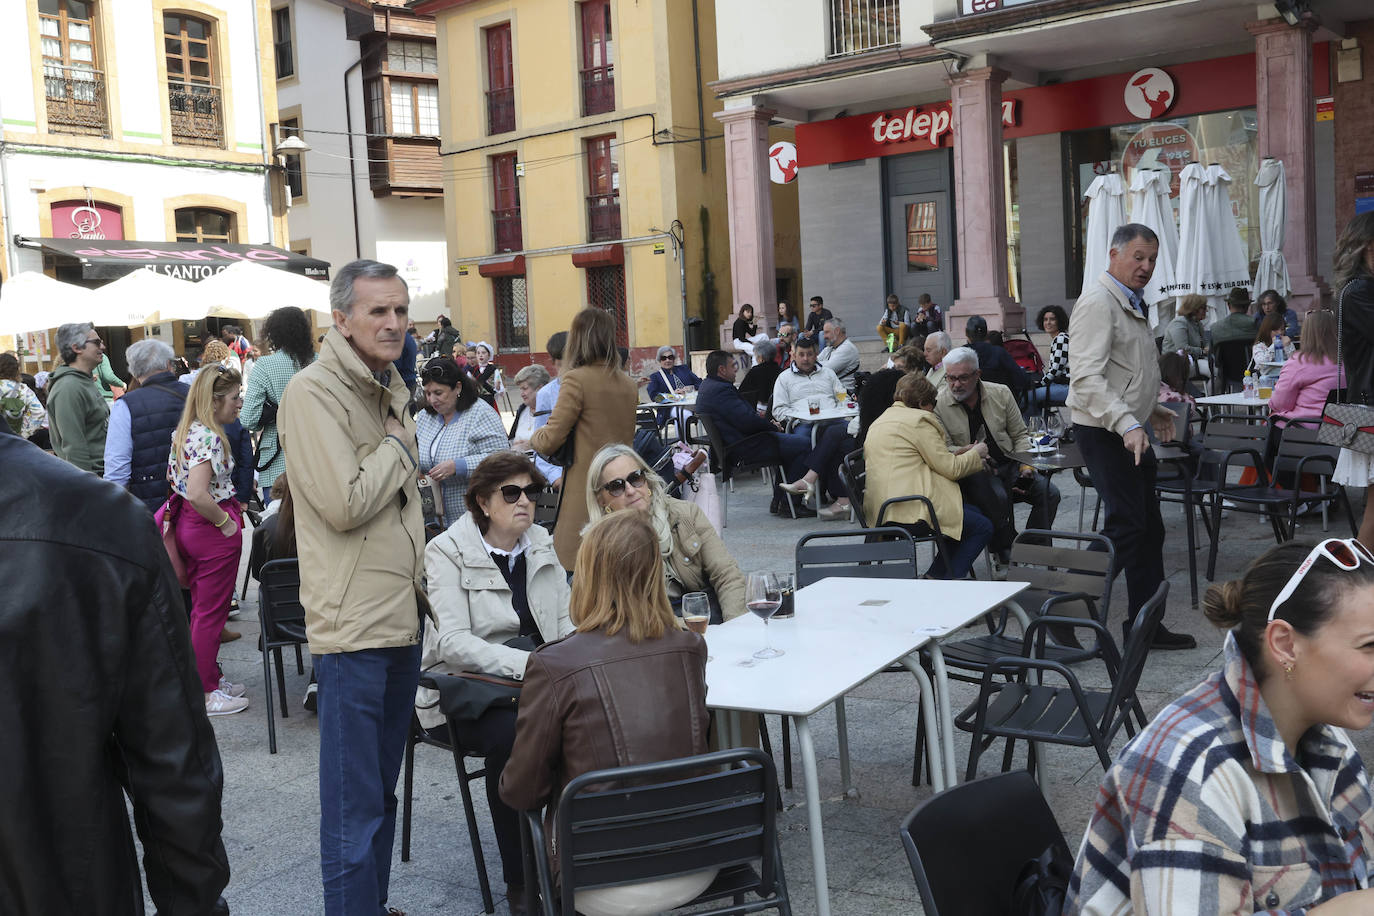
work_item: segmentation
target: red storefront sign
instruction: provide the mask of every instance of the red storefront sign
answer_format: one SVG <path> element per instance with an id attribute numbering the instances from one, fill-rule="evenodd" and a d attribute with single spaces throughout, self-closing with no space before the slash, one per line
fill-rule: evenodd
<path id="1" fill-rule="evenodd" d="M 1170 172 L 1170 193 L 1173 198 L 1179 195 L 1179 179 L 1182 169 L 1191 163 L 1198 161 L 1199 149 L 1197 142 L 1190 132 L 1181 126 L 1165 122 L 1147 124 L 1127 142 L 1122 158 L 1122 180 L 1129 186 L 1134 170 L 1138 168 L 1154 169 L 1167 168 Z"/>
<path id="2" fill-rule="evenodd" d="M 802 167 L 885 156 L 931 149 L 952 144 L 953 125 L 949 121 L 949 102 L 936 102 L 907 109 L 871 113 L 796 126 L 797 161 Z M 1131 123 L 1140 120 L 1125 107 L 1126 83 L 1140 71 L 1006 92 L 1003 96 L 1003 137 L 1009 139 Z M 1166 117 L 1173 118 L 1256 106 L 1255 55 L 1248 54 L 1168 66 L 1177 93 Z M 1313 45 L 1313 96 L 1320 98 L 1330 93 L 1329 42 Z"/>
<path id="3" fill-rule="evenodd" d="M 77 239 L 123 239 L 122 207 L 100 202 L 89 202 L 82 200 L 71 200 L 54 203 L 50 206 L 53 236 Z"/>

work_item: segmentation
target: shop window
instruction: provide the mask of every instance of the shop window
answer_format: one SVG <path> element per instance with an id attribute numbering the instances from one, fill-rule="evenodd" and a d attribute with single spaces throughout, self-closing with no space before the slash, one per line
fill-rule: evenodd
<path id="1" fill-rule="evenodd" d="M 611 112 L 615 109 L 612 46 L 611 15 L 609 0 L 585 0 L 579 7 L 581 26 L 581 74 L 583 106 L 583 115 Z"/>
<path id="2" fill-rule="evenodd" d="M 415 73 L 438 74 L 437 55 L 437 45 L 428 42 L 391 40 L 387 42 L 387 70 Z"/>
<path id="3" fill-rule="evenodd" d="M 519 188 L 516 176 L 516 153 L 490 157 L 493 186 L 493 232 L 496 252 L 519 251 L 522 247 L 522 236 Z"/>
<path id="4" fill-rule="evenodd" d="M 284 163 L 286 185 L 293 200 L 304 196 L 304 179 L 301 162 L 301 155 L 289 155 L 281 157 Z M 300 118 L 284 118 L 280 123 L 280 132 L 283 139 L 294 136 L 300 136 Z"/>
<path id="5" fill-rule="evenodd" d="M 389 132 L 398 135 L 438 136 L 439 131 L 438 94 L 437 84 L 391 79 L 390 84 L 391 122 Z"/>
<path id="6" fill-rule="evenodd" d="M 620 265 L 586 268 L 587 282 L 588 306 L 596 308 L 600 308 L 611 312 L 615 320 L 617 346 L 628 346 L 628 334 L 624 266 Z"/>
<path id="7" fill-rule="evenodd" d="M 221 147 L 225 145 L 222 88 L 217 84 L 212 22 L 176 12 L 164 14 L 164 44 L 173 142 L 179 144 Z"/>
<path id="8" fill-rule="evenodd" d="M 487 55 L 487 80 L 488 132 L 493 135 L 515 130 L 513 55 L 510 22 L 484 29 Z"/>
<path id="9" fill-rule="evenodd" d="M 498 347 L 502 352 L 519 351 L 529 351 L 528 309 L 526 279 L 523 275 L 508 277 L 497 277 L 492 279 L 496 318 L 497 340 Z"/>
<path id="10" fill-rule="evenodd" d="M 176 242 L 218 243 L 232 243 L 237 240 L 234 214 L 213 208 L 182 208 L 175 211 Z"/>
<path id="11" fill-rule="evenodd" d="M 90 0 L 39 0 L 39 21 L 48 129 L 53 132 L 109 137 L 109 125 L 107 113 L 105 77 L 100 65 L 96 41 L 96 4 Z"/>
<path id="12" fill-rule="evenodd" d="M 618 168 L 612 152 L 614 135 L 605 135 L 584 140 L 587 161 L 589 194 L 587 200 L 589 241 L 610 241 L 621 237 Z"/>
<path id="13" fill-rule="evenodd" d="M 935 201 L 922 201 L 906 205 L 906 228 L 907 272 L 928 271 L 939 270 L 939 233 L 937 205 Z"/>
<path id="14" fill-rule="evenodd" d="M 291 11 L 289 7 L 280 7 L 272 10 L 272 18 L 275 66 L 277 78 L 281 79 L 294 75 L 295 69 L 291 24 Z"/>

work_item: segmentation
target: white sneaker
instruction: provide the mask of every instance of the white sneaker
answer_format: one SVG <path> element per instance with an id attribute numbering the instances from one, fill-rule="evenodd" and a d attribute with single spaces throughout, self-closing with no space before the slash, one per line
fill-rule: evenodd
<path id="1" fill-rule="evenodd" d="M 243 697 L 246 693 L 246 685 L 241 683 L 233 683 L 226 677 L 222 675 L 218 685 L 218 690 L 234 698 L 238 698 Z"/>
<path id="2" fill-rule="evenodd" d="M 218 688 L 206 697 L 206 712 L 209 717 L 228 715 L 244 711 L 249 705 L 249 701 L 243 697 L 232 697 Z"/>

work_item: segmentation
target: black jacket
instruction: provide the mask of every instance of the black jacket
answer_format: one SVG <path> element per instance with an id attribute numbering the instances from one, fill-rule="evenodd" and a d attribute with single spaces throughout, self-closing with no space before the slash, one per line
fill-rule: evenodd
<path id="1" fill-rule="evenodd" d="M 139 870 L 126 811 L 125 792 L 131 797 L 149 893 L 159 915 L 210 914 L 230 875 L 220 833 L 223 772 L 213 730 L 207 719 L 179 588 L 148 512 L 123 489 L 80 471 L 16 436 L 0 436 L 0 505 L 6 506 L 6 523 L 0 531 L 0 635 L 0 736 L 0 913 L 123 916 L 145 912 Z"/>
<path id="2" fill-rule="evenodd" d="M 1350 282 L 1339 302 L 1341 327 L 1341 355 L 1348 386 L 1347 400 L 1356 403 L 1374 403 L 1374 277 L 1364 274 Z M 1341 290 L 1336 290 L 1336 295 L 1341 296 Z"/>
<path id="3" fill-rule="evenodd" d="M 1016 393 L 1036 386 L 1036 379 L 1020 367 L 1006 349 L 984 340 L 969 342 L 968 346 L 976 352 L 979 358 L 982 381 L 1004 385 Z"/>
<path id="4" fill-rule="evenodd" d="M 190 387 L 177 381 L 173 372 L 155 374 L 123 397 L 123 401 L 129 412 L 132 447 L 128 490 L 152 511 L 156 511 L 167 498 L 169 491 L 167 472 L 171 443 L 184 409 Z"/>
<path id="5" fill-rule="evenodd" d="M 712 417 L 715 421 L 725 445 L 730 446 L 755 433 L 775 431 L 775 427 L 766 419 L 758 415 L 754 404 L 744 400 L 734 385 L 714 377 L 704 379 L 699 389 L 695 407 L 697 412 Z"/>

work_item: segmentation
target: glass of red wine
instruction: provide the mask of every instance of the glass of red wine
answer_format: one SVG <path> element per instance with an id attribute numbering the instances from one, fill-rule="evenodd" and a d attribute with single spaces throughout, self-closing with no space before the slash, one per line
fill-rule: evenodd
<path id="1" fill-rule="evenodd" d="M 784 651 L 772 648 L 767 633 L 768 620 L 776 613 L 781 604 L 781 595 L 780 586 L 776 576 L 765 572 L 751 572 L 748 578 L 746 590 L 746 606 L 753 613 L 763 619 L 765 627 L 765 647 L 753 654 L 756 659 L 769 659 L 784 655 Z"/>

